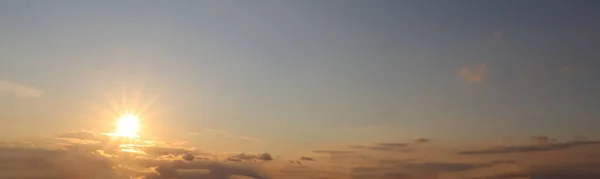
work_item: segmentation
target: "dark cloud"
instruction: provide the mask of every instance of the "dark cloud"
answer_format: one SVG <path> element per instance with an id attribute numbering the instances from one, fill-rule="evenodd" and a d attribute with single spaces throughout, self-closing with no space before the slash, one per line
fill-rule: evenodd
<path id="1" fill-rule="evenodd" d="M 228 157 L 228 161 L 238 162 L 245 161 L 258 161 L 256 160 L 263 161 L 269 161 L 273 160 L 272 156 L 268 153 L 265 153 L 257 155 L 245 153 L 241 153 L 233 156 Z"/>
<path id="2" fill-rule="evenodd" d="M 337 150 L 316 150 L 314 151 L 313 152 L 313 153 L 324 154 L 334 154 L 332 155 L 339 154 L 347 154 L 354 153 L 354 151 Z"/>
<path id="3" fill-rule="evenodd" d="M 491 149 L 461 151 L 456 154 L 463 155 L 489 154 L 517 153 L 537 152 L 542 151 L 560 150 L 578 146 L 587 145 L 591 145 L 600 144 L 600 141 L 571 141 L 573 142 L 555 143 L 549 143 L 545 145 L 539 145 L 517 146 L 499 147 Z"/>
<path id="4" fill-rule="evenodd" d="M 296 160 L 297 161 L 291 160 L 288 162 L 292 164 L 297 164 L 301 165 L 302 163 L 300 161 Z"/>
<path id="5" fill-rule="evenodd" d="M 302 156 L 300 159 L 300 160 L 305 161 L 316 161 L 314 158 Z"/>
<path id="6" fill-rule="evenodd" d="M 405 147 L 409 145 L 405 143 L 379 143 L 375 145 L 378 145 L 376 146 L 389 147 Z"/>
<path id="7" fill-rule="evenodd" d="M 415 139 L 414 142 L 417 143 L 426 143 L 431 141 L 431 139 L 425 138 L 417 138 L 419 139 Z"/>
<path id="8" fill-rule="evenodd" d="M 273 160 L 272 156 L 268 153 L 265 153 L 261 154 L 258 158 L 258 159 L 266 161 L 270 161 Z"/>
<path id="9" fill-rule="evenodd" d="M 195 157 L 194 155 L 190 153 L 187 153 L 183 155 L 182 158 L 183 160 L 188 161 L 192 161 L 196 158 Z"/>

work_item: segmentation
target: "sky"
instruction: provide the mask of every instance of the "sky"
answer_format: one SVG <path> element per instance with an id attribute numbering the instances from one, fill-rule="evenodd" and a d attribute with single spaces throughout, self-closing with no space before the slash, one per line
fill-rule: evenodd
<path id="1" fill-rule="evenodd" d="M 422 156 L 411 151 L 446 151 L 457 156 L 434 155 L 423 163 L 400 159 L 393 173 L 381 174 L 388 167 L 367 170 L 389 178 L 442 176 L 464 178 L 487 168 L 509 168 L 516 163 L 531 166 L 511 177 L 541 178 L 552 175 L 545 171 L 567 171 L 575 160 L 597 160 L 599 155 L 592 152 L 600 133 L 599 127 L 600 73 L 599 31 L 600 2 L 592 1 L 519 0 L 496 1 L 385 1 L 334 0 L 272 1 L 106 1 L 88 2 L 61 0 L 54 1 L 0 1 L 0 121 L 0 139 L 7 141 L 5 152 L 15 152 L 13 143 L 50 143 L 54 146 L 87 146 L 91 143 L 107 145 L 111 142 L 101 134 L 114 131 L 120 114 L 133 112 L 140 118 L 140 137 L 161 143 L 161 147 L 196 147 L 166 156 L 164 151 L 141 147 L 147 158 L 132 163 L 118 153 L 110 153 L 106 147 L 91 151 L 97 157 L 109 157 L 111 162 L 134 164 L 139 167 L 163 166 L 166 159 L 171 169 L 210 165 L 196 161 L 204 155 L 224 157 L 223 153 L 207 155 L 207 150 L 228 153 L 250 152 L 223 158 L 228 161 L 275 159 L 268 164 L 251 164 L 282 172 L 281 166 L 292 165 L 294 173 L 306 172 L 334 178 L 375 178 L 374 174 L 349 170 L 345 173 L 315 170 L 304 163 L 313 163 L 318 168 L 341 159 L 372 164 L 363 156 L 386 157 L 385 151 L 403 152 L 392 156 Z M 563 156 L 548 162 L 556 165 L 539 167 L 534 160 L 550 154 Z M 153 169 L 155 176 L 185 178 L 184 174 Z M 486 150 L 471 147 L 507 145 L 507 140 L 512 145 Z M 269 173 L 256 178 L 277 178 L 285 175 Z M 462 163 L 448 166 L 449 162 L 480 162 L 466 164 Z M 28 148 L 25 155 L 41 151 Z M 82 174 L 65 178 L 90 178 Z M 324 154 L 328 156 L 327 162 L 317 156 Z M 58 147 L 58 153 L 72 150 Z M 234 164 L 218 163 L 217 168 Z M 600 174 L 584 175 L 596 179 Z M 600 165 L 585 163 L 590 168 Z"/>

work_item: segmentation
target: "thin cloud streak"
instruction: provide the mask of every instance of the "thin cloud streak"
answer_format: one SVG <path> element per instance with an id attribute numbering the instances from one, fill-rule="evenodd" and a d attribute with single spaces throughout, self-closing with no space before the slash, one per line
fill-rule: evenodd
<path id="1" fill-rule="evenodd" d="M 22 84 L 5 80 L 0 80 L 0 92 L 11 93 L 14 95 L 18 97 L 40 97 L 44 94 L 43 90 L 32 87 Z"/>

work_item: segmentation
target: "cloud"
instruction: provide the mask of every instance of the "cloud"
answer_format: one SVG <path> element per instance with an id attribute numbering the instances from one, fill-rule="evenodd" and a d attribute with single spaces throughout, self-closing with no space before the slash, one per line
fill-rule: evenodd
<path id="1" fill-rule="evenodd" d="M 194 155 L 190 153 L 187 153 L 182 155 L 182 159 L 186 161 L 192 161 L 196 158 L 195 157 Z"/>
<path id="2" fill-rule="evenodd" d="M 571 142 L 555 143 L 551 143 L 544 145 L 536 145 L 518 146 L 498 147 L 490 149 L 478 150 L 473 150 L 461 151 L 457 153 L 460 155 L 467 155 L 488 154 L 493 154 L 516 153 L 523 153 L 534 152 L 545 151 L 560 150 L 569 148 L 577 146 L 588 145 L 593 145 L 600 144 L 600 141 L 573 141 Z"/>
<path id="3" fill-rule="evenodd" d="M 431 139 L 425 138 L 417 138 L 419 139 L 415 139 L 414 142 L 417 143 L 427 143 L 431 141 Z"/>
<path id="4" fill-rule="evenodd" d="M 269 161 L 273 160 L 272 156 L 268 153 L 259 154 L 255 155 L 246 153 L 242 153 L 232 156 L 231 156 L 226 160 L 231 161 L 237 162 L 248 161 Z"/>
<path id="5" fill-rule="evenodd" d="M 360 145 L 350 145 L 347 147 L 354 149 L 363 149 L 381 151 L 392 151 L 407 152 L 411 150 L 405 148 L 409 145 L 405 143 L 376 143 L 378 144 L 368 145 L 370 146 Z"/>
<path id="6" fill-rule="evenodd" d="M 229 137 L 233 136 L 233 134 L 229 132 L 224 130 L 212 129 L 205 129 L 205 131 L 213 133 L 217 135 Z"/>
<path id="7" fill-rule="evenodd" d="M 465 79 L 467 82 L 472 83 L 478 83 L 483 81 L 485 77 L 487 69 L 485 64 L 479 64 L 478 66 L 472 67 L 466 66 L 461 68 L 459 72 L 459 76 Z"/>
<path id="8" fill-rule="evenodd" d="M 566 73 L 571 73 L 575 70 L 571 67 L 564 67 L 560 69 L 561 72 Z"/>
<path id="9" fill-rule="evenodd" d="M 501 38 L 503 34 L 503 30 L 501 29 L 500 29 L 496 31 L 492 34 L 492 38 L 497 39 Z"/>
<path id="10" fill-rule="evenodd" d="M 481 168 L 491 167 L 496 165 L 505 164 L 514 164 L 514 161 L 491 161 L 493 162 L 481 163 L 466 163 L 436 162 L 418 163 L 414 163 L 404 164 L 403 168 L 413 171 L 423 171 L 444 172 L 453 172 L 471 170 Z"/>
<path id="11" fill-rule="evenodd" d="M 274 160 L 269 153 L 255 154 L 244 153 L 235 155 L 210 152 L 191 147 L 180 146 L 167 141 L 157 141 L 134 143 L 129 139 L 123 139 L 119 137 L 100 135 L 90 131 L 81 130 L 69 132 L 58 135 L 54 142 L 60 146 L 57 151 L 63 155 L 54 158 L 62 160 L 66 158 L 72 161 L 66 162 L 61 169 L 60 175 L 43 175 L 45 176 L 63 178 L 128 178 L 135 177 L 149 179 L 159 179 L 176 178 L 180 179 L 205 178 L 209 179 L 229 177 L 263 179 L 269 178 L 260 170 L 262 161 L 269 161 Z M 69 159 L 72 156 L 89 156 L 91 155 L 96 157 L 88 160 Z M 102 167 L 94 166 L 88 167 L 80 162 L 102 164 Z M 46 158 L 40 161 L 50 161 L 53 167 L 55 162 Z M 80 167 L 72 172 L 68 172 L 70 168 Z M 13 152 L 5 156 L 14 156 L 17 154 Z M 2 176 L 2 165 L 0 165 L 0 179 Z M 35 156 L 27 152 L 24 156 Z M 0 157 L 4 153 L 0 147 Z M 41 151 L 50 151 L 45 149 L 34 149 Z M 55 171 L 56 167 L 47 170 Z M 11 161 L 14 165 L 19 162 Z M 80 142 L 82 141 L 94 141 L 92 142 Z M 44 155 L 42 152 L 37 152 Z"/>
<path id="12" fill-rule="evenodd" d="M 546 136 L 536 136 L 531 139 L 536 143 L 540 145 L 545 145 L 549 143 L 550 141 L 550 139 Z"/>
<path id="13" fill-rule="evenodd" d="M 38 97 L 43 96 L 44 92 L 43 90 L 32 87 L 17 83 L 5 80 L 0 80 L 0 92 L 12 93 L 14 95 L 20 97 Z"/>
<path id="14" fill-rule="evenodd" d="M 61 134 L 52 139 L 36 141 L 22 141 L 13 145 L 9 142 L 0 143 L 0 178 L 111 178 L 166 179 L 170 178 L 187 179 L 223 179 L 234 178 L 279 179 L 325 178 L 388 179 L 417 178 L 477 179 L 489 178 L 493 179 L 521 177 L 537 179 L 570 178 L 597 178 L 600 174 L 596 171 L 600 166 L 600 152 L 592 145 L 600 142 L 590 141 L 553 142 L 546 136 L 531 137 L 535 144 L 519 146 L 500 147 L 482 150 L 462 150 L 468 154 L 457 155 L 453 148 L 440 148 L 432 149 L 433 145 L 414 152 L 407 153 L 385 152 L 373 152 L 369 147 L 386 147 L 398 149 L 407 149 L 412 143 L 391 142 L 373 143 L 360 150 L 314 150 L 316 154 L 328 154 L 318 159 L 304 155 L 296 159 L 278 160 L 286 156 L 273 158 L 270 153 L 223 153 L 206 150 L 166 141 L 160 141 L 132 143 L 128 140 L 96 134 L 92 131 L 81 130 Z M 539 151 L 564 149 L 579 145 L 578 149 L 554 151 L 551 157 L 543 157 L 550 154 L 534 152 Z M 497 155 L 475 155 L 471 153 L 484 154 L 487 152 Z M 123 151 L 123 147 L 140 152 Z M 515 151 L 520 155 L 503 155 Z M 417 143 L 422 140 L 416 139 L 411 142 Z M 44 142 L 55 145 L 42 145 Z"/>
<path id="15" fill-rule="evenodd" d="M 324 154 L 333 154 L 331 155 L 340 154 L 347 154 L 354 153 L 354 151 L 338 150 L 316 150 L 314 151 L 313 152 L 313 153 Z"/>
<path id="16" fill-rule="evenodd" d="M 73 139 L 90 140 L 102 140 L 106 139 L 104 136 L 100 135 L 97 134 L 92 131 L 86 130 L 80 130 L 78 131 L 72 131 L 64 133 L 58 135 L 59 138 L 69 138 Z"/>
<path id="17" fill-rule="evenodd" d="M 260 143 L 260 140 L 259 139 L 248 137 L 243 136 L 239 137 L 240 139 L 245 140 L 254 141 L 252 142 Z"/>
<path id="18" fill-rule="evenodd" d="M 600 178 L 600 171 L 597 169 L 600 168 L 600 163 L 584 163 L 580 164 L 560 165 L 532 166 L 521 171 L 498 173 L 485 176 L 475 177 L 469 179 L 513 179 L 520 178 L 543 179 L 595 179 Z"/>
<path id="19" fill-rule="evenodd" d="M 314 158 L 302 156 L 300 159 L 300 160 L 305 161 L 316 161 Z"/>
<path id="20" fill-rule="evenodd" d="M 352 176 L 352 179 L 407 179 L 414 178 L 410 175 L 405 173 L 399 172 L 384 172 L 386 173 L 376 174 L 356 174 Z"/>

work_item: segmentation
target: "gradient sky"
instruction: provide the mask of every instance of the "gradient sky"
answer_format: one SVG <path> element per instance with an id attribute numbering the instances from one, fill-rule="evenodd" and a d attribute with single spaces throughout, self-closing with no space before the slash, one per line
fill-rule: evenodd
<path id="1" fill-rule="evenodd" d="M 141 111 L 146 133 L 165 138 L 187 138 L 191 142 L 207 145 L 206 133 L 220 131 L 228 136 L 250 137 L 261 141 L 262 145 L 315 143 L 320 144 L 406 139 L 425 137 L 465 140 L 511 136 L 552 135 L 565 138 L 577 135 L 598 136 L 600 88 L 599 35 L 600 1 L 422 1 L 302 1 L 95 1 L 0 1 L 0 120 L 0 136 L 8 138 L 48 135 L 62 131 L 84 129 L 103 131 L 110 129 L 116 114 L 128 109 Z M 250 150 L 260 150 L 262 146 L 235 144 Z M 214 147 L 232 146 L 212 140 Z"/>

